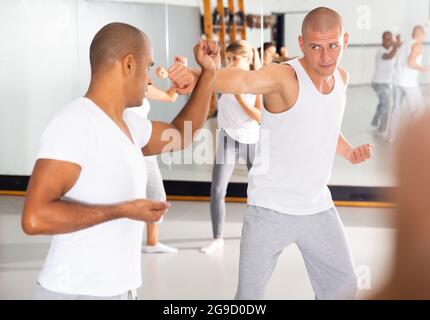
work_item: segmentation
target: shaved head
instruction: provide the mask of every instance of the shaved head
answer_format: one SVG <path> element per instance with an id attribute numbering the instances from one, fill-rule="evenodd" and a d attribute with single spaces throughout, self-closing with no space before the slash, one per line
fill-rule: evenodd
<path id="1" fill-rule="evenodd" d="M 148 37 L 140 30 L 128 24 L 115 22 L 106 25 L 96 33 L 92 41 L 90 48 L 90 61 L 92 74 L 95 74 L 106 67 L 110 66 L 117 61 L 129 54 L 133 55 L 138 61 L 146 48 L 150 45 Z"/>
<path id="2" fill-rule="evenodd" d="M 302 36 L 305 37 L 308 30 L 319 33 L 324 33 L 332 30 L 338 27 L 342 35 L 343 33 L 343 22 L 341 16 L 335 11 L 331 9 L 324 7 L 319 7 L 309 12 L 304 19 L 302 26 Z"/>

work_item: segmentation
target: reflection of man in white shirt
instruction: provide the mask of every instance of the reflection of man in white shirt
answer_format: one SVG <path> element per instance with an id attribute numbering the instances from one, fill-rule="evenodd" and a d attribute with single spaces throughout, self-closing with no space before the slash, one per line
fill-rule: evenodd
<path id="1" fill-rule="evenodd" d="M 403 45 L 397 57 L 396 61 L 394 81 L 394 103 L 392 113 L 390 119 L 390 124 L 388 134 L 390 142 L 394 139 L 400 126 L 402 109 L 402 105 L 406 102 L 410 116 L 414 117 L 417 113 L 425 107 L 423 96 L 419 86 L 418 78 L 421 73 L 430 71 L 430 66 L 423 66 L 422 64 L 425 35 L 424 27 L 419 25 L 413 28 L 412 39 L 409 43 Z"/>
<path id="2" fill-rule="evenodd" d="M 376 55 L 375 70 L 372 82 L 372 87 L 377 95 L 379 100 L 375 114 L 372 121 L 372 126 L 377 127 L 380 134 L 384 133 L 387 127 L 388 115 L 392 105 L 394 67 L 395 57 L 401 44 L 398 37 L 396 42 L 393 40 L 393 36 L 391 32 L 387 31 L 383 33 L 382 40 L 382 46 L 378 51 Z"/>

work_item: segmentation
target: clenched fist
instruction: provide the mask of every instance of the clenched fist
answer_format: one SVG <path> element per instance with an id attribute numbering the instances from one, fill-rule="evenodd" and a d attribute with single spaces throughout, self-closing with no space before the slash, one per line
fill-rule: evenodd
<path id="1" fill-rule="evenodd" d="M 123 209 L 125 213 L 125 217 L 135 220 L 142 221 L 149 223 L 151 223 L 159 221 L 163 215 L 167 212 L 171 205 L 167 202 L 163 202 L 153 201 L 145 199 L 138 199 L 125 204 Z"/>
<path id="2" fill-rule="evenodd" d="M 216 42 L 209 40 L 201 40 L 194 48 L 194 55 L 197 63 L 199 64 L 203 71 L 208 70 L 212 71 L 216 71 L 220 69 L 221 64 L 220 53 L 220 48 Z"/>
<path id="3" fill-rule="evenodd" d="M 364 144 L 352 149 L 348 151 L 346 155 L 346 159 L 353 164 L 358 164 L 366 161 L 371 158 L 372 149 L 372 145 L 370 144 Z"/>
<path id="4" fill-rule="evenodd" d="M 187 67 L 180 59 L 175 59 L 176 62 L 168 69 L 169 77 L 173 84 L 173 90 L 179 94 L 183 95 L 191 93 L 195 86 L 200 76 L 201 72 L 215 72 L 219 70 L 221 65 L 220 54 L 220 48 L 215 42 L 207 40 L 201 40 L 194 48 L 194 53 L 196 61 L 202 69 L 202 71 L 197 71 Z"/>

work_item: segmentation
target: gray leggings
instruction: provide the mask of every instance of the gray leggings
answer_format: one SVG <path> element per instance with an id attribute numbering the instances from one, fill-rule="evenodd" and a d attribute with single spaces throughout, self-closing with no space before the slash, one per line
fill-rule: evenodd
<path id="1" fill-rule="evenodd" d="M 230 137 L 224 130 L 220 130 L 218 137 L 218 143 L 212 176 L 211 193 L 211 201 L 210 206 L 213 234 L 214 239 L 218 239 L 223 237 L 223 227 L 226 213 L 225 204 L 225 197 L 229 181 L 233 172 L 236 162 L 240 157 L 245 160 L 248 170 L 251 168 L 255 153 L 255 144 L 244 144 L 237 141 Z"/>
<path id="2" fill-rule="evenodd" d="M 357 279 L 353 261 L 342 223 L 339 218 L 335 208 L 314 215 L 300 216 L 289 215 L 272 210 L 254 206 L 248 206 L 243 225 L 240 250 L 239 281 L 236 299 L 241 300 L 252 300 L 263 299 L 266 286 L 275 268 L 278 259 L 283 250 L 291 244 L 295 242 L 303 257 L 314 292 L 316 299 L 354 299 L 357 291 Z"/>

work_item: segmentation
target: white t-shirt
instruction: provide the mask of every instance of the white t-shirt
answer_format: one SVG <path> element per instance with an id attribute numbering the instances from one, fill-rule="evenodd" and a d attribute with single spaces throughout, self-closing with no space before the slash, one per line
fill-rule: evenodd
<path id="1" fill-rule="evenodd" d="M 150 104 L 148 100 L 149 99 L 144 99 L 142 106 L 129 109 L 132 110 L 134 112 L 138 114 L 142 117 L 147 119 L 151 108 Z"/>
<path id="2" fill-rule="evenodd" d="M 151 122 L 128 110 L 123 115 L 133 138 L 133 144 L 128 138 L 106 113 L 89 99 L 80 97 L 59 113 L 44 131 L 38 159 L 52 159 L 66 161 L 78 164 L 81 168 L 80 176 L 73 188 L 63 197 L 67 200 L 91 205 L 111 205 L 132 200 L 146 198 L 147 175 L 145 162 L 141 150 L 149 140 L 152 130 Z M 48 290 L 61 293 L 98 296 L 115 296 L 141 286 L 141 245 L 144 222 L 123 218 L 103 223 L 80 231 L 54 236 L 49 252 L 39 277 L 39 283 Z"/>
<path id="3" fill-rule="evenodd" d="M 395 61 L 395 57 L 387 60 L 383 58 L 384 55 L 390 53 L 390 50 L 383 47 L 381 47 L 378 51 L 376 55 L 375 70 L 372 82 L 380 84 L 392 84 L 393 82 L 394 71 Z"/>
<path id="4" fill-rule="evenodd" d="M 259 134 L 260 126 L 255 120 L 251 119 L 247 113 L 245 112 L 233 94 L 223 94 L 218 101 L 218 113 L 217 117 L 218 121 L 218 127 L 223 129 L 235 140 L 241 143 L 248 144 L 255 144 L 259 139 Z M 256 96 L 251 94 L 243 94 L 242 97 L 246 104 L 250 106 L 254 106 L 256 102 Z"/>

